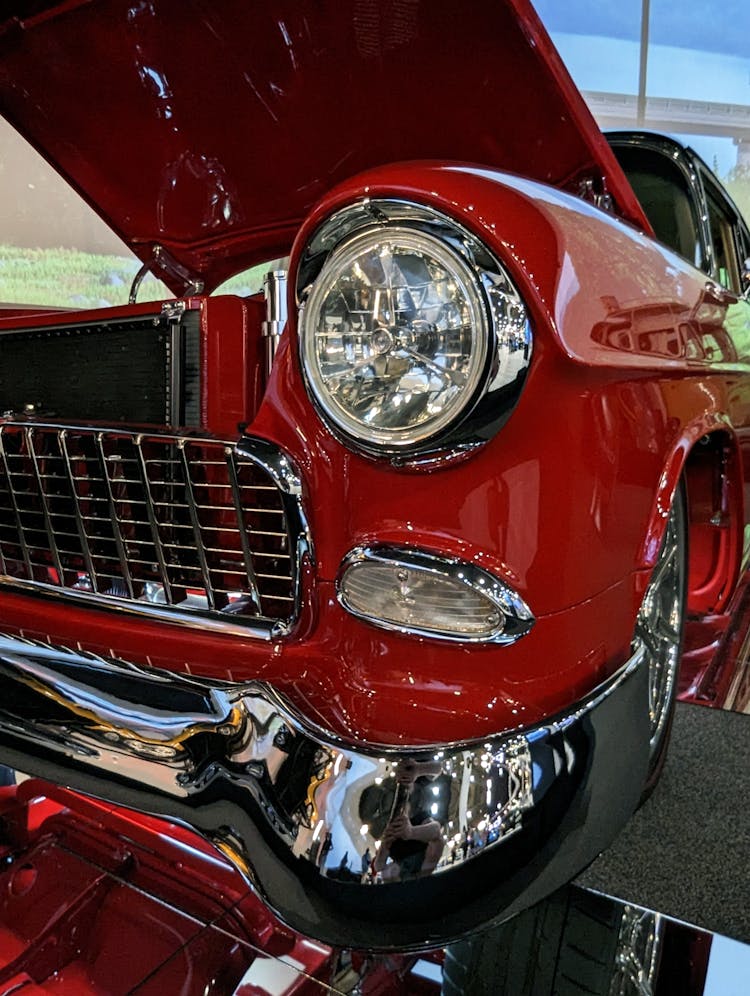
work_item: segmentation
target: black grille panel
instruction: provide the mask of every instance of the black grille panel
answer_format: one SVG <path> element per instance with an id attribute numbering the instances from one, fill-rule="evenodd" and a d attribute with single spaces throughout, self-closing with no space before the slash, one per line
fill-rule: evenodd
<path id="1" fill-rule="evenodd" d="M 4 581 L 29 583 L 99 599 L 171 609 L 288 622 L 294 613 L 296 572 L 283 497 L 273 478 L 263 467 L 237 455 L 233 444 L 213 440 L 118 431 L 0 423 L 0 571 Z"/>
<path id="2" fill-rule="evenodd" d="M 145 424 L 193 427 L 200 426 L 200 334 L 198 310 L 188 310 L 171 318 L 164 312 L 152 315 L 104 320 L 99 322 L 0 331 L 0 411 L 23 413 L 31 406 L 46 419 L 59 422 L 99 420 L 105 410 L 109 424 Z"/>

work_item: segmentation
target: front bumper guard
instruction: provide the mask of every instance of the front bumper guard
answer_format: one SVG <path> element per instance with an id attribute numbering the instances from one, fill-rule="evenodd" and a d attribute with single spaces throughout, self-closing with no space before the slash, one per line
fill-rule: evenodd
<path id="1" fill-rule="evenodd" d="M 222 850 L 280 918 L 298 931 L 334 945 L 384 950 L 433 947 L 533 904 L 574 876 L 609 844 L 638 803 L 648 764 L 647 673 L 640 650 L 610 679 L 569 711 L 537 728 L 511 732 L 470 743 L 411 749 L 351 746 L 305 720 L 267 683 L 217 684 L 11 636 L 0 636 L 0 759 L 13 767 L 104 800 L 187 825 Z"/>

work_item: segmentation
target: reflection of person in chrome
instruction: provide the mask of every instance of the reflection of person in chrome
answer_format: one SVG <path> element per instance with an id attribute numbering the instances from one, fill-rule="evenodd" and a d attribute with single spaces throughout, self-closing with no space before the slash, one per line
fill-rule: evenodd
<path id="1" fill-rule="evenodd" d="M 398 763 L 395 774 L 396 789 L 392 802 L 390 817 L 382 833 L 380 847 L 372 864 L 372 869 L 377 880 L 385 882 L 409 879 L 430 874 L 436 867 L 444 847 L 440 823 L 430 816 L 430 803 L 433 797 L 427 794 L 430 782 L 440 774 L 441 766 L 439 762 L 419 762 L 407 760 Z"/>

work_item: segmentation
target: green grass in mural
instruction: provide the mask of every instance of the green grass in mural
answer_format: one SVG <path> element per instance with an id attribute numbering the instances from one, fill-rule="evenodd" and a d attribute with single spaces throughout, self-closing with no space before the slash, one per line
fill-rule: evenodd
<path id="1" fill-rule="evenodd" d="M 0 244 L 0 302 L 85 309 L 111 306 L 127 303 L 130 286 L 140 264 L 137 260 L 123 257 L 98 255 L 70 249 L 28 249 Z M 146 278 L 139 293 L 139 300 L 155 300 L 172 295 L 154 278 Z"/>
<path id="2" fill-rule="evenodd" d="M 0 303 L 35 305 L 84 309 L 126 304 L 132 280 L 140 266 L 139 260 L 132 258 L 87 253 L 71 249 L 28 249 L 0 244 Z M 221 293 L 248 294 L 257 292 L 262 286 L 264 273 L 277 263 L 259 265 L 233 277 L 221 287 Z M 167 299 L 173 296 L 162 283 L 148 275 L 139 288 L 138 301 L 146 301 Z"/>

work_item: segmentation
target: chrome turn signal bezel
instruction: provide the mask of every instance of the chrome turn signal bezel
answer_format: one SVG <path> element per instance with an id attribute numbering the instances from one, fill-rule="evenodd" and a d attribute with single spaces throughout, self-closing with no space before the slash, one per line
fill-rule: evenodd
<path id="1" fill-rule="evenodd" d="M 446 557 L 413 548 L 383 545 L 374 547 L 357 547 L 350 552 L 342 562 L 336 581 L 337 598 L 342 607 L 352 615 L 379 628 L 408 635 L 461 643 L 507 645 L 514 643 L 530 631 L 536 619 L 523 598 L 504 582 L 483 568 L 456 558 Z M 484 635 L 472 635 L 433 628 L 423 625 L 402 623 L 366 612 L 352 603 L 347 596 L 345 581 L 348 573 L 367 563 L 387 565 L 395 568 L 439 577 L 455 584 L 464 586 L 487 599 L 488 604 L 499 612 L 500 621 Z"/>

